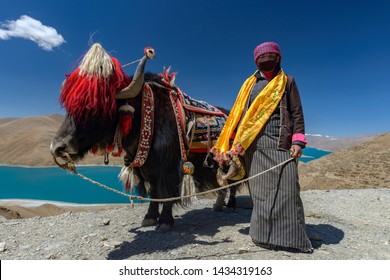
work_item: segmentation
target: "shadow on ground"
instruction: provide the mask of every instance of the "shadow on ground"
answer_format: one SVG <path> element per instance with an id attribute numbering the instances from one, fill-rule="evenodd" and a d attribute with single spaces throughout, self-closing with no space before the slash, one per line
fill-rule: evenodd
<path id="1" fill-rule="evenodd" d="M 308 225 L 307 226 L 307 231 L 308 235 L 311 240 L 313 247 L 316 249 L 320 248 L 323 245 L 338 244 L 344 237 L 344 232 L 341 230 L 329 224 L 321 224 L 313 225 L 315 224 L 310 224 Z"/>
<path id="2" fill-rule="evenodd" d="M 224 239 L 215 239 L 214 236 L 220 232 L 226 230 L 226 227 L 231 227 L 233 231 L 246 236 L 249 241 L 249 226 L 252 209 L 238 209 L 232 213 L 222 212 L 214 212 L 211 208 L 193 210 L 186 213 L 179 217 L 176 216 L 175 225 L 172 231 L 164 233 L 155 232 L 153 227 L 145 228 L 139 227 L 130 229 L 129 232 L 135 238 L 130 242 L 126 241 L 122 243 L 120 247 L 112 251 L 107 255 L 107 259 L 117 260 L 130 258 L 139 255 L 142 260 L 142 254 L 154 254 L 159 251 L 162 255 L 171 254 L 176 250 L 188 245 L 196 247 L 198 246 L 214 246 L 222 243 L 231 244 L 234 242 L 229 235 Z M 338 244 L 344 237 L 344 232 L 334 226 L 327 224 L 309 224 L 307 227 L 308 234 L 315 249 L 319 248 L 324 244 Z M 209 250 L 205 247 L 206 256 L 200 257 L 217 257 L 223 254 L 223 252 L 214 253 L 213 247 Z M 175 259 L 193 259 L 197 256 L 189 257 L 180 257 L 179 255 Z M 184 249 L 190 251 L 192 247 Z M 232 233 L 233 236 L 237 233 Z"/>
<path id="3" fill-rule="evenodd" d="M 213 241 L 213 237 L 225 227 L 232 227 L 238 224 L 249 223 L 251 213 L 251 209 L 238 209 L 234 212 L 228 213 L 225 211 L 219 212 L 215 212 L 210 208 L 193 210 L 186 213 L 179 217 L 175 217 L 175 225 L 172 231 L 164 233 L 155 232 L 153 227 L 145 228 L 141 227 L 130 229 L 129 232 L 135 234 L 134 240 L 130 242 L 124 241 L 118 249 L 114 250 L 108 254 L 107 259 L 125 259 L 136 255 L 145 254 L 152 254 L 159 251 L 164 252 L 169 252 L 187 245 L 200 246 L 211 246 L 222 243 L 232 243 L 233 241 L 229 238 L 222 240 L 220 239 Z"/>

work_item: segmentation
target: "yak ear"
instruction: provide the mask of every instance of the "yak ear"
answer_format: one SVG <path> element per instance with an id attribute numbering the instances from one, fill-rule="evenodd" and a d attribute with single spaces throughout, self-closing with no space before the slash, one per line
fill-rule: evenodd
<path id="1" fill-rule="evenodd" d="M 154 54 L 154 49 L 150 47 L 148 47 L 144 49 L 144 56 L 141 60 L 138 65 L 135 73 L 131 82 L 128 86 L 117 93 L 115 98 L 118 99 L 127 99 L 136 97 L 140 92 L 141 92 L 144 81 L 144 73 L 146 62 L 149 58 L 150 59 L 154 58 L 155 52 Z"/>

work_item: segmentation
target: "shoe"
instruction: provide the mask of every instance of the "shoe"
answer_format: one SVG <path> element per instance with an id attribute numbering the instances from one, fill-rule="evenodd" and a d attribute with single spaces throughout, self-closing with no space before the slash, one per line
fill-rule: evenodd
<path id="1" fill-rule="evenodd" d="M 252 239 L 252 241 L 255 245 L 260 247 L 263 248 L 271 250 L 277 250 L 277 247 L 279 247 L 271 244 L 259 242 Z"/>
<path id="2" fill-rule="evenodd" d="M 294 248 L 286 247 L 259 242 L 252 239 L 252 241 L 255 245 L 260 247 L 263 248 L 276 251 L 284 251 L 292 253 L 299 253 L 312 254 L 314 251 L 313 247 L 305 250 L 302 250 Z"/>
<path id="3" fill-rule="evenodd" d="M 314 252 L 314 248 L 312 248 L 305 250 L 301 250 L 301 253 L 310 254 L 312 254 Z"/>

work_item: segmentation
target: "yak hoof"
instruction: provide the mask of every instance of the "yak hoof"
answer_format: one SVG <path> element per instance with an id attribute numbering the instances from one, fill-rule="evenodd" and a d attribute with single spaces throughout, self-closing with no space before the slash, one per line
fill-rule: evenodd
<path id="1" fill-rule="evenodd" d="M 157 224 L 157 220 L 153 218 L 147 218 L 143 219 L 141 226 L 144 227 L 153 226 Z"/>
<path id="2" fill-rule="evenodd" d="M 214 204 L 213 205 L 213 211 L 220 212 L 222 211 L 224 206 L 225 206 L 225 197 L 221 195 L 219 195 L 216 200 Z"/>
<path id="3" fill-rule="evenodd" d="M 224 209 L 223 208 L 224 204 L 222 203 L 223 204 L 219 203 L 215 203 L 214 205 L 213 203 L 213 211 L 220 212 Z"/>
<path id="4" fill-rule="evenodd" d="M 171 231 L 173 227 L 173 224 L 161 223 L 156 226 L 155 231 L 159 233 L 165 233 Z"/>
<path id="5" fill-rule="evenodd" d="M 227 213 L 234 213 L 235 212 L 235 208 L 231 207 L 227 207 L 226 210 Z"/>

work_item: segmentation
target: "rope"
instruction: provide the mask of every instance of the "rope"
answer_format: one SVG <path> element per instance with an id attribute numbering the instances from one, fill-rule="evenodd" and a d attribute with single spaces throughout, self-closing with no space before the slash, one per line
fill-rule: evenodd
<path id="1" fill-rule="evenodd" d="M 55 163 L 61 168 L 65 170 L 69 170 L 70 171 L 81 178 L 94 184 L 105 189 L 109 190 L 113 192 L 129 198 L 132 204 L 134 199 L 145 201 L 156 202 L 162 203 L 163 202 L 169 202 L 189 198 L 214 192 L 232 187 L 250 180 L 254 178 L 264 174 L 280 166 L 282 166 L 295 159 L 296 158 L 291 158 L 276 165 L 264 171 L 242 180 L 214 189 L 194 194 L 177 197 L 168 198 L 162 199 L 158 199 L 146 198 L 139 196 L 131 195 L 115 189 L 107 186 L 92 179 L 91 179 L 84 175 L 77 172 L 74 166 L 73 160 L 64 164 L 60 165 L 54 156 L 53 158 Z M 66 152 L 65 155 L 69 161 L 70 157 Z"/>
<path id="2" fill-rule="evenodd" d="M 125 67 L 138 62 L 142 60 L 142 58 L 137 60 L 136 60 L 123 65 L 121 66 L 124 67 Z"/>

